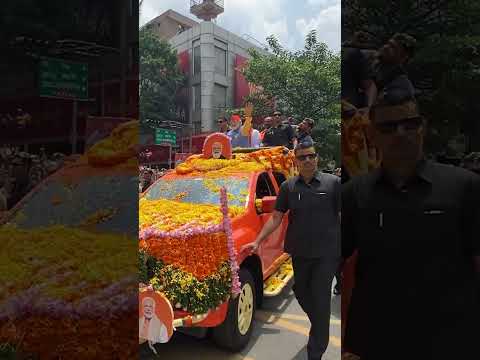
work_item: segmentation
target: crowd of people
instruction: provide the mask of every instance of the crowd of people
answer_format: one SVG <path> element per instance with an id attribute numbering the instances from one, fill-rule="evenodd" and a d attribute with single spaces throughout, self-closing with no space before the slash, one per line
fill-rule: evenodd
<path id="1" fill-rule="evenodd" d="M 139 191 L 140 193 L 144 192 L 147 188 L 157 180 L 163 176 L 167 171 L 167 169 L 163 168 L 159 169 L 154 167 L 150 167 L 145 165 L 141 165 L 139 168 Z"/>
<path id="2" fill-rule="evenodd" d="M 59 169 L 64 164 L 65 155 L 60 153 L 55 153 L 50 156 L 48 156 L 44 148 L 40 149 L 39 153 L 32 153 L 20 151 L 18 147 L 5 145 L 0 148 L 0 212 L 6 211 L 10 209 L 38 184 L 50 174 Z"/>
<path id="3" fill-rule="evenodd" d="M 225 134 L 231 139 L 232 147 L 251 148 L 278 146 L 283 146 L 292 150 L 300 142 L 309 141 L 313 141 L 311 135 L 313 128 L 315 124 L 313 119 L 306 118 L 297 125 L 293 117 L 284 117 L 280 111 L 275 111 L 272 116 L 268 116 L 263 119 L 263 122 L 257 130 L 246 118 L 236 114 L 232 115 L 229 120 L 227 117 L 219 117 L 217 120 L 218 132 Z"/>

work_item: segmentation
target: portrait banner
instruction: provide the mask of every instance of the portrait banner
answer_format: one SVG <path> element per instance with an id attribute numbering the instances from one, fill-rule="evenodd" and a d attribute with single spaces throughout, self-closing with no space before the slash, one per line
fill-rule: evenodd
<path id="1" fill-rule="evenodd" d="M 148 341 L 153 344 L 158 343 L 165 343 L 169 341 L 173 334 L 173 320 L 174 316 L 173 309 L 170 303 L 163 294 L 147 288 L 139 290 L 139 344 Z"/>

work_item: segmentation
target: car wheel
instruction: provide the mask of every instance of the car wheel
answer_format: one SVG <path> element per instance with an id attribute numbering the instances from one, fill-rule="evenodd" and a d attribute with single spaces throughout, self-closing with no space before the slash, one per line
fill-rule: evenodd
<path id="1" fill-rule="evenodd" d="M 256 308 L 256 295 L 254 278 L 248 269 L 242 268 L 239 272 L 239 276 L 241 284 L 241 292 L 235 299 L 231 299 L 229 303 L 227 315 L 225 321 L 220 325 L 213 329 L 213 340 L 220 346 L 234 352 L 241 351 L 249 342 L 253 328 L 254 316 Z"/>

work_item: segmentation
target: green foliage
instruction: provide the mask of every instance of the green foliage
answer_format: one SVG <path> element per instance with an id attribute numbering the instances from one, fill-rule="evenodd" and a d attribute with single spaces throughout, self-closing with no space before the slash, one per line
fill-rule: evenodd
<path id="1" fill-rule="evenodd" d="M 90 41 L 104 45 L 115 45 L 118 21 L 115 17 L 118 13 L 112 12 L 112 8 L 118 7 L 118 2 L 111 0 L 102 1 L 94 0 L 53 0 L 45 1 L 23 0 L 2 2 L 2 10 L 0 14 L 0 22 L 3 26 L 0 35 L 0 39 L 4 45 L 15 37 L 20 35 L 37 39 L 49 40 L 70 39 Z"/>
<path id="2" fill-rule="evenodd" d="M 178 92 L 185 83 L 186 79 L 178 68 L 176 51 L 165 41 L 160 39 L 145 27 L 140 29 L 139 42 L 140 68 L 140 83 L 139 87 L 140 101 L 140 117 L 142 128 L 153 128 L 158 127 L 161 121 L 176 119 L 176 96 Z"/>
<path id="3" fill-rule="evenodd" d="M 409 75 L 417 91 L 417 96 L 422 112 L 429 122 L 431 133 L 427 140 L 428 151 L 438 151 L 444 149 L 449 140 L 461 131 L 471 131 L 473 121 L 477 121 L 472 115 L 480 110 L 479 102 L 474 99 L 477 93 L 480 74 L 480 2 L 473 0 L 456 0 L 448 1 L 414 0 L 388 1 L 389 6 L 385 6 L 385 2 L 380 0 L 345 0 L 342 12 L 342 25 L 346 33 L 350 35 L 357 31 L 365 31 L 371 35 L 373 47 L 379 47 L 396 32 L 406 32 L 416 38 L 418 50 L 408 67 Z"/>
<path id="4" fill-rule="evenodd" d="M 265 55 L 253 50 L 249 51 L 252 57 L 244 71 L 247 80 L 263 89 L 263 95 L 276 100 L 278 110 L 287 115 L 299 120 L 309 117 L 315 120 L 316 124 L 314 139 L 319 145 L 319 151 L 324 159 L 339 159 L 339 147 L 335 144 L 339 143 L 340 105 L 340 54 L 332 53 L 325 44 L 318 41 L 314 30 L 306 36 L 304 49 L 293 52 L 283 48 L 274 36 L 267 38 L 271 54 Z"/>
<path id="5" fill-rule="evenodd" d="M 11 344 L 5 343 L 4 344 L 0 344 L 0 358 L 3 359 L 16 359 L 17 352 L 15 348 Z"/>
<path id="6" fill-rule="evenodd" d="M 163 292 L 173 307 L 178 303 L 192 314 L 202 314 L 214 309 L 226 300 L 231 292 L 231 273 L 230 266 L 228 261 L 223 262 L 220 266 L 217 272 L 210 275 L 201 281 L 197 280 L 193 275 L 186 273 L 172 265 L 167 265 L 158 260 L 154 269 L 155 276 L 149 281 L 154 289 Z"/>

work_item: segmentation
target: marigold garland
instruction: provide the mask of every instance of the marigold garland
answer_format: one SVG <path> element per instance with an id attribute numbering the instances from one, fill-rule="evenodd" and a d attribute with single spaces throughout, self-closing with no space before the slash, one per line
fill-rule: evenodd
<path id="1" fill-rule="evenodd" d="M 100 141 L 91 147 L 86 153 L 89 164 L 93 166 L 113 166 L 122 163 L 128 162 L 129 160 L 136 159 L 137 155 L 136 147 L 138 143 L 139 129 L 139 122 L 136 119 L 122 124 L 114 129 L 108 138 Z"/>
<path id="2" fill-rule="evenodd" d="M 151 226 L 158 230 L 169 231 L 175 230 L 182 226 L 188 228 L 195 225 L 203 227 L 214 224 L 220 224 L 222 220 L 222 214 L 219 205 L 209 204 L 197 204 L 185 203 L 173 200 L 162 199 L 154 200 L 149 200 L 143 197 L 139 202 L 139 224 L 141 229 Z M 234 217 L 239 216 L 245 212 L 245 207 L 231 206 L 229 209 L 229 217 Z"/>
<path id="3" fill-rule="evenodd" d="M 138 287 L 136 274 L 138 270 L 137 263 L 131 261 L 131 253 L 137 246 L 135 241 L 127 235 L 100 233 L 79 228 L 69 228 L 61 225 L 25 230 L 8 224 L 0 227 L 0 344 L 15 344 L 15 354 L 31 354 L 38 359 L 78 359 L 101 358 L 131 359 L 137 355 L 138 343 L 136 338 L 131 336 L 131 329 L 138 326 Z M 76 183 L 86 178 L 86 174 L 111 176 L 131 171 L 132 167 L 138 169 L 135 146 L 138 142 L 138 120 L 120 125 L 114 129 L 110 137 L 96 144 L 74 164 L 69 164 L 60 170 L 57 177 L 72 185 L 72 192 Z M 100 209 L 83 221 L 82 226 L 91 228 L 100 223 L 107 221 L 116 214 L 116 209 Z M 54 195 L 49 205 L 56 206 L 62 203 L 62 199 Z M 112 337 L 116 339 L 116 344 L 111 341 Z M 94 169 L 92 165 L 102 167 Z M 17 218 L 22 216 L 21 210 Z"/>
<path id="4" fill-rule="evenodd" d="M 176 173 L 179 175 L 201 175 L 205 177 L 210 177 L 214 178 L 223 177 L 242 172 L 253 172 L 273 169 L 275 171 L 281 172 L 287 177 L 294 175 L 296 171 L 294 163 L 294 155 L 292 150 L 285 153 L 283 147 L 273 147 L 275 148 L 264 149 L 249 153 L 242 153 L 234 154 L 234 158 L 229 160 L 225 159 L 206 159 L 201 155 L 192 155 L 183 163 L 176 167 Z"/>
<path id="5" fill-rule="evenodd" d="M 51 354 L 61 354 L 68 359 L 79 359 L 81 354 L 86 355 L 81 349 L 89 345 L 98 355 L 117 354 L 114 348 L 102 341 L 94 346 L 86 335 L 101 337 L 109 322 L 114 321 L 120 317 L 135 318 L 138 299 L 136 277 L 131 276 L 137 272 L 137 263 L 132 261 L 131 254 L 135 247 L 133 239 L 120 235 L 93 233 L 82 230 L 56 226 L 31 230 L 24 230 L 5 225 L 0 228 L 0 309 L 0 343 L 17 343 L 22 338 L 21 351 L 34 353 L 46 359 L 52 358 Z M 116 334 L 128 343 L 124 336 L 127 329 L 118 327 Z M 90 327 L 85 323 L 89 319 L 97 323 L 96 327 Z M 94 349 L 96 345 L 104 348 Z"/>
<path id="6" fill-rule="evenodd" d="M 217 306 L 227 299 L 230 293 L 236 296 L 240 291 L 240 284 L 238 276 L 238 267 L 231 229 L 230 219 L 245 212 L 244 208 L 236 207 L 228 208 L 226 188 L 220 188 L 220 206 L 216 205 L 182 203 L 177 201 L 164 199 L 156 200 L 148 200 L 143 197 L 140 201 L 140 216 L 139 247 L 141 251 L 158 260 L 163 270 L 148 282 L 156 289 L 162 290 L 174 306 L 178 305 L 194 314 L 199 314 Z M 173 277 L 166 277 L 165 271 Z"/>

